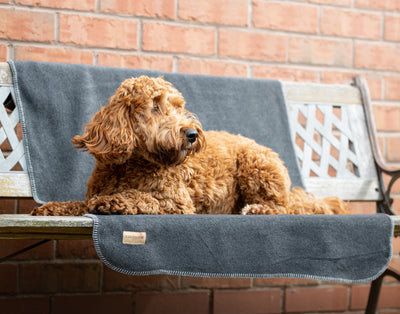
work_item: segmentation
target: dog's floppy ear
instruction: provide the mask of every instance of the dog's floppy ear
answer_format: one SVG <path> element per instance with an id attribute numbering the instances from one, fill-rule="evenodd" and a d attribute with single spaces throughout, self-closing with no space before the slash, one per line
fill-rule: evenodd
<path id="1" fill-rule="evenodd" d="M 125 162 L 131 155 L 137 144 L 137 138 L 133 130 L 132 120 L 130 118 L 130 110 L 129 106 L 116 106 L 113 104 L 117 101 L 116 97 L 112 97 L 108 106 L 103 107 L 100 111 L 95 114 L 91 121 L 86 126 L 83 135 L 78 135 L 71 139 L 75 148 L 79 148 L 88 151 L 97 159 L 107 162 L 117 163 L 119 164 Z"/>

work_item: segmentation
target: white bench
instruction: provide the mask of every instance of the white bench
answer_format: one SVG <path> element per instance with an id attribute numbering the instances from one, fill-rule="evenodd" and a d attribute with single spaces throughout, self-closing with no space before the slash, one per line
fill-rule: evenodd
<path id="1" fill-rule="evenodd" d="M 392 215 L 395 222 L 395 235 L 400 235 L 400 216 L 396 216 L 391 206 L 390 191 L 393 183 L 400 175 L 400 171 L 391 171 L 385 164 L 380 154 L 375 129 L 368 88 L 363 78 L 355 78 L 354 86 L 340 85 L 329 85 L 306 83 L 282 83 L 289 111 L 289 118 L 298 159 L 307 190 L 318 197 L 335 196 L 351 201 L 374 201 L 377 205 L 377 211 Z M 18 112 L 13 102 L 12 76 L 8 63 L 0 63 L 0 144 L 7 140 L 11 150 L 0 152 L 0 197 L 32 197 L 21 138 L 17 136 L 15 129 L 19 121 Z M 91 238 L 93 224 L 92 219 L 84 217 L 34 217 L 27 215 L 0 215 L 0 238 L 59 239 L 84 239 Z M 381 278 L 373 283 L 378 292 L 372 291 L 368 311 L 374 312 L 381 282 Z M 382 177 L 382 173 L 390 174 L 393 178 L 386 190 Z M 394 273 L 388 273 L 393 276 L 399 276 Z"/>

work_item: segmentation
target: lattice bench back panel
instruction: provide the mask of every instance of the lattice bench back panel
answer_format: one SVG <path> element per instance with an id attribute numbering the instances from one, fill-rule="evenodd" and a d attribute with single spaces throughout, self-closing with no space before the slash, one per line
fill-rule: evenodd
<path id="1" fill-rule="evenodd" d="M 307 189 L 319 197 L 335 195 L 347 200 L 375 200 L 380 199 L 379 186 L 363 109 L 360 92 L 356 87 L 337 85 L 329 85 L 290 83 L 285 83 L 284 89 L 288 106 L 292 137 L 295 143 L 295 148 L 301 170 Z"/>
<path id="2" fill-rule="evenodd" d="M 297 118 L 297 123 L 293 123 L 292 128 L 292 135 L 295 139 L 295 148 L 301 167 L 303 177 L 314 177 L 327 178 L 331 177 L 344 178 L 360 178 L 359 163 L 354 143 L 354 135 L 350 129 L 349 108 L 335 105 L 331 106 L 314 104 L 291 104 L 292 121 Z"/>
<path id="3" fill-rule="evenodd" d="M 12 75 L 8 64 L 4 63 L 0 63 L 0 196 L 7 197 L 31 197 L 31 192 L 28 175 L 26 169 L 27 169 L 23 146 L 22 133 L 20 127 L 18 111 L 13 100 L 14 98 L 12 80 Z"/>

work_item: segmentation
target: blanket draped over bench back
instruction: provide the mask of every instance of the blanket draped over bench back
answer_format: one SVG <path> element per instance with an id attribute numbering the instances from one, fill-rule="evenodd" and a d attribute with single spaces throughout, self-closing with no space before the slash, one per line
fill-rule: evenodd
<path id="1" fill-rule="evenodd" d="M 77 151 L 72 147 L 71 138 L 78 134 L 82 134 L 83 128 L 91 118 L 108 100 L 125 79 L 142 75 L 161 76 L 172 83 L 183 95 L 187 102 L 186 108 L 198 116 L 205 130 L 225 130 L 234 134 L 240 134 L 254 139 L 261 144 L 268 146 L 280 154 L 289 170 L 293 186 L 302 186 L 302 181 L 290 135 L 287 113 L 281 83 L 277 81 L 233 78 L 217 77 L 127 69 L 88 66 L 84 65 L 31 62 L 11 62 L 16 100 L 19 109 L 25 143 L 25 150 L 33 195 L 36 201 L 40 203 L 51 201 L 84 200 L 86 190 L 86 183 L 94 166 L 93 158 L 87 153 Z"/>
<path id="2" fill-rule="evenodd" d="M 287 276 L 355 282 L 371 280 L 383 272 L 391 259 L 391 239 L 393 228 L 392 220 L 385 215 L 363 216 L 261 216 L 257 217 L 237 216 L 99 216 L 89 215 L 95 223 L 93 236 L 98 253 L 105 263 L 114 269 L 130 274 L 149 274 L 162 273 L 201 276 L 237 277 L 245 276 L 258 277 Z M 187 109 L 197 114 L 205 129 L 224 130 L 249 137 L 279 153 L 289 170 L 293 186 L 302 186 L 302 181 L 290 136 L 288 120 L 284 98 L 280 82 L 263 80 L 201 76 L 128 69 L 120 69 L 79 65 L 30 62 L 10 62 L 14 83 L 14 94 L 20 115 L 24 139 L 24 145 L 33 196 L 37 202 L 81 200 L 85 197 L 86 183 L 94 166 L 94 159 L 87 153 L 73 149 L 70 139 L 77 134 L 81 134 L 84 126 L 101 107 L 106 104 L 124 79 L 141 75 L 156 76 L 162 75 L 179 89 L 187 101 Z M 146 235 L 145 244 L 131 244 L 143 240 Z M 124 231 L 128 232 L 124 240 Z"/>

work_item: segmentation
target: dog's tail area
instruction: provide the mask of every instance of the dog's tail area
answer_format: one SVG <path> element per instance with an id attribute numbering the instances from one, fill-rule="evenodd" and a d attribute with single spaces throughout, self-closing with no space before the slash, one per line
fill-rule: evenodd
<path id="1" fill-rule="evenodd" d="M 312 193 L 307 192 L 303 189 L 299 187 L 294 187 L 289 195 L 289 202 L 288 207 L 290 212 L 296 214 L 349 214 L 351 210 L 349 206 L 342 200 L 336 197 L 328 197 L 320 199 L 316 198 Z"/>

